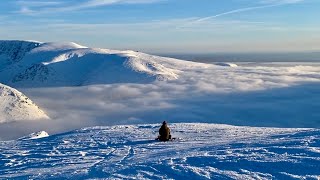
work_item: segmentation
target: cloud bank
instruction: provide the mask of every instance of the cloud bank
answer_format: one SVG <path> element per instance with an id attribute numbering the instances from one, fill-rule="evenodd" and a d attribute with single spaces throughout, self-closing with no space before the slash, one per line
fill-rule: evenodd
<path id="1" fill-rule="evenodd" d="M 21 135 L 40 130 L 44 130 L 52 134 L 86 126 L 128 124 L 158 123 L 167 120 L 171 123 L 176 122 L 196 122 L 217 123 L 237 125 L 281 127 L 320 127 L 319 121 L 320 95 L 319 97 L 320 85 L 320 64 L 304 64 L 299 63 L 293 64 L 269 63 L 271 64 L 241 64 L 237 67 L 214 66 L 207 68 L 197 68 L 183 72 L 178 80 L 166 82 L 156 82 L 148 84 L 124 84 L 94 85 L 79 87 L 68 87 L 21 89 L 24 93 L 45 110 L 52 119 L 51 121 L 34 122 L 26 124 L 22 122 L 0 125 L 1 137 L 9 136 L 8 131 L 15 132 L 11 137 Z"/>

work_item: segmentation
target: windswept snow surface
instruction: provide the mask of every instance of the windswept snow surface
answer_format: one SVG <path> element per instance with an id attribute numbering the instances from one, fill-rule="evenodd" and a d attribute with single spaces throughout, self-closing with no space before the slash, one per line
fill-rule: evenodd
<path id="1" fill-rule="evenodd" d="M 312 129 L 287 129 L 265 128 L 239 127 L 226 125 L 204 124 L 171 124 L 172 135 L 181 139 L 171 142 L 159 142 L 154 140 L 160 125 L 137 125 L 85 128 L 74 131 L 33 140 L 20 140 L 0 142 L 0 179 L 10 178 L 23 179 L 95 179 L 99 178 L 110 179 L 246 179 L 317 179 L 320 175 L 320 130 Z"/>
<path id="2" fill-rule="evenodd" d="M 20 92 L 12 88 L 7 86 L 0 83 L 0 123 L 3 123 L 18 120 L 32 120 L 47 119 L 49 118 L 38 106 L 33 103 L 30 99 Z"/>

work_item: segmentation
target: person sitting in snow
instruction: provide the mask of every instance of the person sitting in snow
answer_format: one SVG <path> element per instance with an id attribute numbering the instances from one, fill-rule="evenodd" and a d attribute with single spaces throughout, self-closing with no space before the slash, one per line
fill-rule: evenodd
<path id="1" fill-rule="evenodd" d="M 161 141 L 169 141 L 171 138 L 170 129 L 167 125 L 167 122 L 165 121 L 163 121 L 161 128 L 159 130 L 159 134 L 158 139 Z"/>

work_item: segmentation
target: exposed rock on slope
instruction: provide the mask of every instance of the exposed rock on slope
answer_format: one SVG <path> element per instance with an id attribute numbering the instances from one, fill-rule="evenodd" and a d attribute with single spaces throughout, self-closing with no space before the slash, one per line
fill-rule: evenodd
<path id="1" fill-rule="evenodd" d="M 27 53 L 33 49 L 41 44 L 42 43 L 37 42 L 27 41 L 0 41 L 0 70 L 6 67 L 22 60 L 26 54 Z"/>

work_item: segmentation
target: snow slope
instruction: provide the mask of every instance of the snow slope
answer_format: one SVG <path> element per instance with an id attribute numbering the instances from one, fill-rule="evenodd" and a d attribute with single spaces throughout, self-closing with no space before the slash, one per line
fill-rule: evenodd
<path id="1" fill-rule="evenodd" d="M 24 58 L 26 54 L 34 48 L 40 45 L 41 44 L 40 42 L 30 41 L 4 41 L 0 40 L 0 71 L 20 61 Z"/>
<path id="2" fill-rule="evenodd" d="M 173 142 L 158 142 L 153 140 L 157 133 L 159 125 L 137 125 L 85 128 L 78 130 L 38 139 L 7 141 L 0 142 L 0 179 L 10 178 L 23 179 L 93 179 L 99 178 L 110 179 L 247 179 L 317 179 L 320 175 L 320 130 L 314 129 L 287 129 L 265 128 L 239 127 L 225 125 L 207 124 L 170 124 L 173 136 L 182 138 Z"/>
<path id="3" fill-rule="evenodd" d="M 7 86 L 0 83 L 0 123 L 8 122 L 12 121 L 21 120 L 32 120 L 47 119 L 49 118 L 38 106 L 33 103 L 30 99 L 20 92 L 12 88 Z"/>

